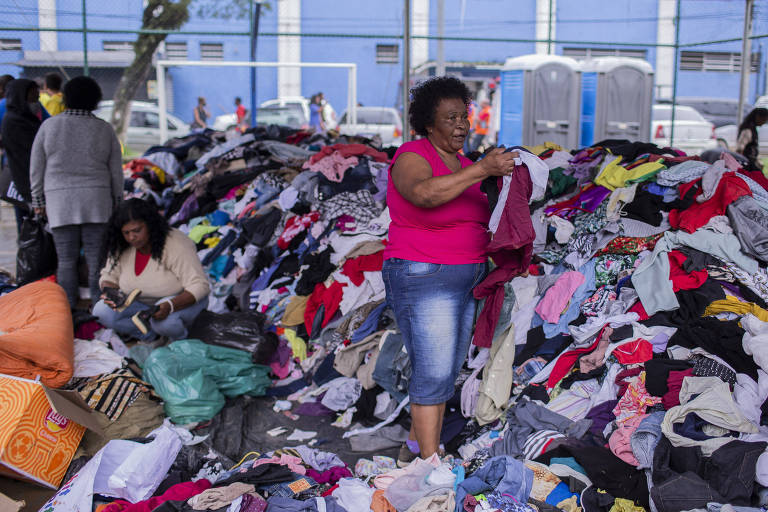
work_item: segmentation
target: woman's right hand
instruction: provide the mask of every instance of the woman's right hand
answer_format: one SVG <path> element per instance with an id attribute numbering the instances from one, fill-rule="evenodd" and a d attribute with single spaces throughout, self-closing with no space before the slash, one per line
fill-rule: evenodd
<path id="1" fill-rule="evenodd" d="M 100 295 L 100 299 L 108 306 L 112 309 L 116 309 L 116 305 L 114 301 L 110 299 L 108 294 L 107 294 L 105 290 L 102 290 L 102 294 Z"/>
<path id="2" fill-rule="evenodd" d="M 518 151 L 505 152 L 505 148 L 494 148 L 478 163 L 485 172 L 487 176 L 506 176 L 512 173 L 515 167 L 514 158 L 520 157 Z"/>

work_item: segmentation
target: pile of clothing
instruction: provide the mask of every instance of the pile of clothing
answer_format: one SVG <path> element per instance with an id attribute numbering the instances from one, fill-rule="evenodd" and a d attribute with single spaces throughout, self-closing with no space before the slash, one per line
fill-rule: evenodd
<path id="1" fill-rule="evenodd" d="M 474 292 L 484 303 L 468 358 L 447 408 L 441 441 L 449 457 L 418 458 L 404 469 L 387 455 L 407 438 L 410 365 L 393 315 L 386 303 L 381 271 L 389 223 L 385 194 L 392 148 L 380 151 L 361 139 L 338 139 L 270 126 L 225 138 L 207 131 L 155 148 L 127 166 L 127 194 L 154 200 L 194 242 L 213 286 L 208 308 L 190 331 L 190 338 L 159 347 L 141 343 L 128 347 L 110 331 L 79 332 L 75 344 L 75 379 L 69 383 L 113 426 L 136 413 L 111 439 L 158 438 L 157 428 L 171 429 L 178 438 L 155 468 L 136 468 L 136 474 L 162 474 L 130 496 L 90 484 L 90 490 L 109 510 L 560 511 L 710 510 L 768 506 L 768 271 L 768 179 L 762 173 L 745 171 L 738 155 L 720 151 L 694 157 L 652 144 L 609 140 L 572 152 L 553 144 L 522 148 L 531 177 L 530 228 L 536 237 L 515 253 L 513 272 L 505 272 L 506 248 L 498 247 L 493 259 L 499 267 Z M 320 452 L 316 429 L 287 428 L 259 422 L 265 413 L 289 421 L 332 422 L 348 449 Z M 87 437 L 70 471 L 76 483 L 105 446 Z M 110 398 L 115 378 L 125 390 L 116 406 Z"/>

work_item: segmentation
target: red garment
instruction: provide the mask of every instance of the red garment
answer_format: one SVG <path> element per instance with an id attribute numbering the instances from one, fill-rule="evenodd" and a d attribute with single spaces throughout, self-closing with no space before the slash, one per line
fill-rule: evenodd
<path id="1" fill-rule="evenodd" d="M 563 353 L 557 360 L 551 372 L 547 381 L 547 390 L 553 389 L 570 371 L 581 355 L 589 353 L 596 349 L 600 341 L 602 334 L 602 330 L 593 343 L 589 347 L 573 349 L 573 350 Z"/>
<path id="2" fill-rule="evenodd" d="M 203 492 L 211 487 L 211 483 L 207 479 L 202 479 L 195 482 L 183 482 L 172 486 L 164 493 L 160 496 L 151 497 L 147 500 L 133 504 L 124 500 L 116 500 L 103 509 L 103 512 L 150 512 L 162 504 L 168 501 L 184 501 Z"/>
<path id="3" fill-rule="evenodd" d="M 617 398 L 623 397 L 627 390 L 631 381 L 638 375 L 644 371 L 644 369 L 639 367 L 623 370 L 616 375 L 614 382 L 619 386 L 619 390 L 617 394 Z"/>
<path id="4" fill-rule="evenodd" d="M 346 261 L 343 266 L 342 273 L 348 277 L 355 286 L 361 286 L 365 280 L 364 271 L 378 271 L 382 270 L 383 264 L 383 258 L 384 250 L 378 252 L 370 255 L 363 255 Z"/>
<path id="5" fill-rule="evenodd" d="M 141 274 L 146 267 L 148 263 L 151 258 L 151 254 L 144 254 L 137 250 L 136 252 L 134 269 L 135 271 L 135 275 L 138 276 Z"/>
<path id="6" fill-rule="evenodd" d="M 300 131 L 286 138 L 286 143 L 295 145 L 300 143 L 303 140 L 311 135 L 311 133 L 307 131 Z"/>
<path id="7" fill-rule="evenodd" d="M 648 161 L 653 162 L 660 160 L 663 160 L 663 162 L 667 167 L 687 161 L 692 160 L 696 161 L 700 161 L 702 159 L 698 156 L 678 156 L 674 157 L 667 155 L 663 155 L 649 154 L 648 157 Z"/>
<path id="8" fill-rule="evenodd" d="M 641 302 L 639 300 L 626 312 L 631 313 L 637 313 L 639 316 L 639 321 L 643 321 L 650 318 Z"/>
<path id="9" fill-rule="evenodd" d="M 685 377 L 693 376 L 693 369 L 689 369 L 682 371 L 671 371 L 667 380 L 667 384 L 668 392 L 663 395 L 662 400 L 662 404 L 666 410 L 678 405 L 680 405 L 679 394 Z"/>
<path id="10" fill-rule="evenodd" d="M 708 272 L 704 269 L 687 273 L 682 266 L 688 257 L 679 250 L 673 250 L 668 253 L 670 268 L 670 279 L 673 284 L 673 290 L 675 291 L 696 289 L 702 286 L 708 277 Z"/>
<path id="11" fill-rule="evenodd" d="M 725 214 L 727 206 L 737 199 L 746 195 L 752 196 L 751 191 L 745 181 L 740 178 L 733 172 L 725 172 L 722 177 L 714 194 L 710 199 L 702 203 L 695 202 L 688 208 L 682 211 L 675 209 L 670 211 L 669 218 L 670 225 L 676 229 L 682 229 L 691 234 L 708 222 L 712 217 Z M 700 187 L 700 179 L 693 182 L 680 185 L 679 190 L 680 197 L 684 197 L 691 187 L 695 186 Z M 695 196 L 701 195 L 701 190 Z"/>
<path id="12" fill-rule="evenodd" d="M 334 485 L 326 491 L 321 494 L 322 497 L 326 497 L 331 495 L 339 486 L 338 483 Z"/>
<path id="13" fill-rule="evenodd" d="M 366 155 L 372 157 L 375 161 L 384 162 L 388 161 L 388 157 L 386 153 L 380 152 L 375 150 L 369 146 L 361 144 L 335 144 L 328 146 L 324 146 L 319 152 L 315 154 L 304 164 L 304 168 L 306 168 L 336 151 L 345 158 L 352 156 L 361 156 Z"/>
<path id="14" fill-rule="evenodd" d="M 755 181 L 767 191 L 768 191 L 768 179 L 762 172 L 758 171 L 748 171 L 741 168 L 738 172 L 739 174 L 743 174 Z"/>
<path id="15" fill-rule="evenodd" d="M 76 339 L 89 340 L 93 340 L 97 331 L 104 327 L 96 321 L 92 320 L 78 325 L 75 334 Z"/>
<path id="16" fill-rule="evenodd" d="M 511 178 L 507 200 L 496 232 L 486 248 L 486 253 L 497 266 L 480 284 L 474 288 L 473 293 L 476 299 L 486 298 L 486 301 L 477 321 L 473 342 L 478 347 L 490 347 L 504 300 L 504 284 L 516 276 L 526 271 L 531 261 L 535 233 L 532 225 L 528 202 L 532 193 L 532 184 L 527 165 L 516 166 Z M 500 176 L 498 183 L 501 190 L 502 179 Z"/>
<path id="17" fill-rule="evenodd" d="M 246 115 L 246 108 L 241 104 L 237 106 L 236 113 L 237 122 L 239 125 L 243 121 Z"/>
<path id="18" fill-rule="evenodd" d="M 317 311 L 321 305 L 325 305 L 324 316 L 321 326 L 325 327 L 333 317 L 338 310 L 343 296 L 343 290 L 344 284 L 334 281 L 327 289 L 323 283 L 318 283 L 313 291 L 308 300 L 304 316 L 306 329 L 308 333 L 312 334 L 312 328 Z"/>
<path id="19" fill-rule="evenodd" d="M 638 339 L 620 345 L 614 349 L 612 353 L 622 365 L 628 365 L 632 364 L 643 363 L 653 358 L 652 345 L 649 341 L 642 339 Z"/>
<path id="20" fill-rule="evenodd" d="M 277 240 L 277 245 L 280 249 L 285 250 L 287 249 L 294 238 L 306 230 L 319 219 L 320 213 L 316 211 L 313 211 L 304 215 L 295 215 L 289 218 L 287 221 L 283 232 Z"/>

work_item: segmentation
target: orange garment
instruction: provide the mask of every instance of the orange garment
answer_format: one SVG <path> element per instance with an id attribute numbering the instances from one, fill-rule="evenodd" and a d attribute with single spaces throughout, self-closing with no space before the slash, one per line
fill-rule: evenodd
<path id="1" fill-rule="evenodd" d="M 39 374 L 44 385 L 54 388 L 59 388 L 68 382 L 73 375 L 74 363 L 73 325 L 69 304 L 64 290 L 57 284 L 47 281 L 37 281 L 24 286 L 0 298 L 0 373 L 34 380 Z"/>
<path id="2" fill-rule="evenodd" d="M 490 121 L 491 110 L 490 106 L 484 106 L 479 112 L 477 116 L 477 123 L 475 127 L 475 133 L 482 135 L 487 135 L 489 129 Z"/>
<path id="3" fill-rule="evenodd" d="M 370 508 L 373 512 L 397 512 L 394 506 L 389 502 L 385 496 L 385 490 L 376 490 L 373 495 L 371 503 Z"/>

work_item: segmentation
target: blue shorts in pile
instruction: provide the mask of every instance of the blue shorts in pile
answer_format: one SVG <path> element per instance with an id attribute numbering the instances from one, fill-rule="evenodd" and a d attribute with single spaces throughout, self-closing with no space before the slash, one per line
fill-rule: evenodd
<path id="1" fill-rule="evenodd" d="M 477 303 L 472 294 L 472 290 L 486 275 L 486 263 L 479 263 L 454 265 L 418 262 L 394 258 L 385 260 L 382 271 L 388 302 L 394 311 L 397 324 L 402 333 L 405 347 L 411 361 L 412 375 L 409 385 L 410 402 L 421 405 L 436 405 L 447 401 L 454 395 L 454 383 L 468 352 Z"/>

